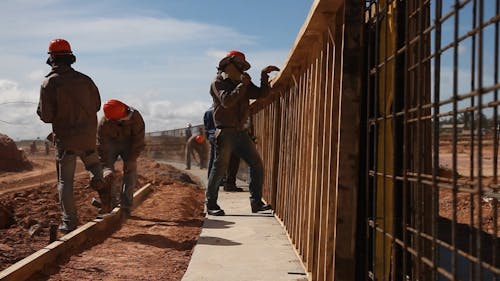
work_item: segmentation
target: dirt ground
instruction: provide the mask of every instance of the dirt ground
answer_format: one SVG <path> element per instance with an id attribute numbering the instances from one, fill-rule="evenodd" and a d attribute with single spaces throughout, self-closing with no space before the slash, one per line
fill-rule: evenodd
<path id="1" fill-rule="evenodd" d="M 52 153 L 48 155 L 40 153 L 33 155 L 29 155 L 29 159 L 33 166 L 33 170 L 18 172 L 0 172 L 0 194 L 32 188 L 38 188 L 44 185 L 49 185 L 56 182 L 56 178 L 55 155 Z M 82 161 L 78 161 L 77 166 L 76 173 L 78 176 L 86 174 Z"/>
<path id="2" fill-rule="evenodd" d="M 203 221 L 203 192 L 195 185 L 175 181 L 167 185 L 161 184 L 155 186 L 153 193 L 132 213 L 132 217 L 128 219 L 120 229 L 102 243 L 91 248 L 82 253 L 70 257 L 68 262 L 62 266 L 48 269 L 45 273 L 51 277 L 40 276 L 38 280 L 151 280 L 180 280 L 186 270 Z"/>
<path id="3" fill-rule="evenodd" d="M 494 216 L 498 217 L 498 209 L 495 214 L 494 201 L 490 198 L 481 198 L 479 201 L 477 195 L 472 196 L 467 192 L 457 192 L 457 223 L 471 225 L 471 209 L 473 221 L 472 225 L 477 228 L 479 225 L 478 218 L 479 205 L 481 206 L 482 214 L 481 226 L 483 231 L 489 234 L 494 234 Z M 471 182 L 470 171 L 471 162 L 470 157 L 471 155 L 470 146 L 466 144 L 459 144 L 457 147 L 457 165 L 458 181 L 464 181 Z M 493 145 L 483 145 L 482 179 L 483 191 L 490 191 L 493 184 L 493 173 L 494 169 L 493 160 Z M 451 190 L 447 189 L 440 189 L 439 195 L 440 197 L 440 216 L 447 219 L 452 220 L 453 214 L 453 194 Z M 441 143 L 440 148 L 440 157 L 439 162 L 441 167 L 450 171 L 448 176 L 451 180 L 452 158 L 452 148 L 451 143 Z M 475 147 L 474 170 L 473 184 L 477 186 L 477 168 L 478 164 L 477 147 Z M 500 236 L 500 226 L 497 221 L 497 231 L 496 236 Z"/>
<path id="4" fill-rule="evenodd" d="M 7 229 L 0 229 L 0 271 L 47 245 L 49 241 L 49 228 L 51 224 L 59 224 L 61 215 L 59 205 L 54 173 L 46 176 L 49 183 L 38 184 L 35 188 L 31 188 L 6 192 L 0 195 L 0 203 L 14 213 L 16 223 Z M 139 158 L 139 173 L 137 187 L 141 187 L 148 182 L 152 183 L 155 191 L 172 186 L 185 186 L 191 179 L 168 165 L 159 164 L 151 160 Z M 91 198 L 97 196 L 96 192 L 86 188 L 88 181 L 88 174 L 84 172 L 75 177 L 75 192 L 79 221 L 82 224 L 95 218 L 97 214 L 97 209 L 90 205 Z M 191 204 L 187 204 L 178 200 L 171 200 L 170 204 L 163 203 L 181 214 L 173 218 L 169 216 L 176 212 L 165 212 L 170 220 L 175 220 L 179 222 L 186 218 L 186 214 L 181 211 L 188 210 L 188 221 L 193 217 Z M 3 177 L 3 181 L 8 182 L 13 178 L 17 178 L 17 182 L 7 186 L 15 186 L 22 185 L 23 179 L 28 177 L 17 174 Z M 177 258 L 175 250 L 171 255 L 175 256 L 186 268 L 190 257 L 183 252 Z M 150 214 L 153 210 L 145 211 L 142 215 L 138 209 L 135 215 L 154 220 L 154 212 Z M 35 225 L 40 228 L 32 237 L 29 233 L 29 229 Z M 171 230 L 174 236 L 184 237 L 183 227 L 180 231 Z M 194 198 L 202 198 L 204 194 L 189 183 L 189 188 L 198 192 L 199 196 Z M 42 169 L 51 174 L 49 167 L 55 170 L 54 164 L 47 162 L 48 167 Z M 130 222 L 135 222 L 144 225 L 142 219 L 131 219 Z M 181 189 L 170 189 L 174 192 L 179 191 L 179 197 L 184 196 Z M 139 236 L 131 239 L 143 238 L 147 240 L 149 236 L 143 236 Z M 79 278 L 71 278 L 63 280 L 82 280 Z M 196 240 L 198 233 L 190 238 Z M 202 207 L 202 199 L 197 204 Z M 118 169 L 121 169 L 121 164 L 117 164 Z M 200 223 L 197 227 L 199 234 Z M 144 226 L 138 226 L 140 230 Z M 156 240 L 150 243 L 157 243 Z"/>

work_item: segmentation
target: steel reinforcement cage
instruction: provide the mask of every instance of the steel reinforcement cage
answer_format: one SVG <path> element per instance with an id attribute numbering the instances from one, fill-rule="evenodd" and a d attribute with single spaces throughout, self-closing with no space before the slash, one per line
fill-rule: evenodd
<path id="1" fill-rule="evenodd" d="M 279 76 L 273 80 L 274 93 L 269 99 L 255 103 L 254 125 L 258 141 L 257 145 L 265 164 L 265 199 L 273 205 L 313 280 L 500 280 L 498 213 L 498 145 L 499 131 L 498 112 L 499 18 L 499 0 L 424 0 L 336 1 L 316 0 L 313 4 L 308 17 Z"/>

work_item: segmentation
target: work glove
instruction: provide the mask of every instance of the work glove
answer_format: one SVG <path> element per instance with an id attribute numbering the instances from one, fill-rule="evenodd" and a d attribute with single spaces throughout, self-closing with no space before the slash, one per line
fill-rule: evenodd
<path id="1" fill-rule="evenodd" d="M 266 74 L 266 75 L 273 71 L 277 71 L 281 70 L 277 67 L 272 65 L 270 65 L 268 66 L 261 70 L 263 71 L 260 73 L 265 74 Z"/>

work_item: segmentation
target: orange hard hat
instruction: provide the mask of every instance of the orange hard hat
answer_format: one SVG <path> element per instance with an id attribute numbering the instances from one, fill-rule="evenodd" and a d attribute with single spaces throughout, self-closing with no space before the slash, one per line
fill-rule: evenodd
<path id="1" fill-rule="evenodd" d="M 54 39 L 49 43 L 48 52 L 50 54 L 57 55 L 61 55 L 72 54 L 71 46 L 70 46 L 69 42 L 64 39 L 57 38 L 59 39 Z"/>
<path id="2" fill-rule="evenodd" d="M 108 119 L 114 120 L 118 120 L 123 118 L 127 116 L 128 110 L 128 106 L 120 101 L 115 99 L 111 99 L 106 102 L 103 106 L 104 116 Z"/>
<path id="3" fill-rule="evenodd" d="M 241 66 L 242 70 L 244 71 L 248 70 L 251 66 L 250 65 L 246 60 L 245 54 L 239 51 L 235 50 L 230 50 L 227 54 L 219 63 L 219 69 L 223 69 L 224 67 L 232 62 L 233 62 Z"/>
<path id="4" fill-rule="evenodd" d="M 195 137 L 195 141 L 199 144 L 202 144 L 204 141 L 204 137 L 201 135 L 199 135 Z"/>

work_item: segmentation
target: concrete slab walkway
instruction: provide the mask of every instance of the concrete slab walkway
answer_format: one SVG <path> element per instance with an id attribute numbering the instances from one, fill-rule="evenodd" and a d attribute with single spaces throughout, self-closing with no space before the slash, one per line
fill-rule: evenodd
<path id="1" fill-rule="evenodd" d="M 198 281 L 202 280 L 211 281 L 255 281 L 259 280 L 280 281 L 299 281 L 308 280 L 303 267 L 284 230 L 275 217 L 270 213 L 251 214 L 248 192 L 231 193 L 225 192 L 221 189 L 219 195 L 219 205 L 226 211 L 226 216 L 216 217 L 207 215 L 198 241 L 195 247 L 190 264 L 182 280 L 187 281 Z M 194 176 L 206 187 L 207 181 L 206 176 L 207 170 L 200 170 L 194 167 L 188 172 L 183 164 L 168 162 L 167 163 Z M 248 190 L 248 185 L 240 181 L 237 185 Z"/>

